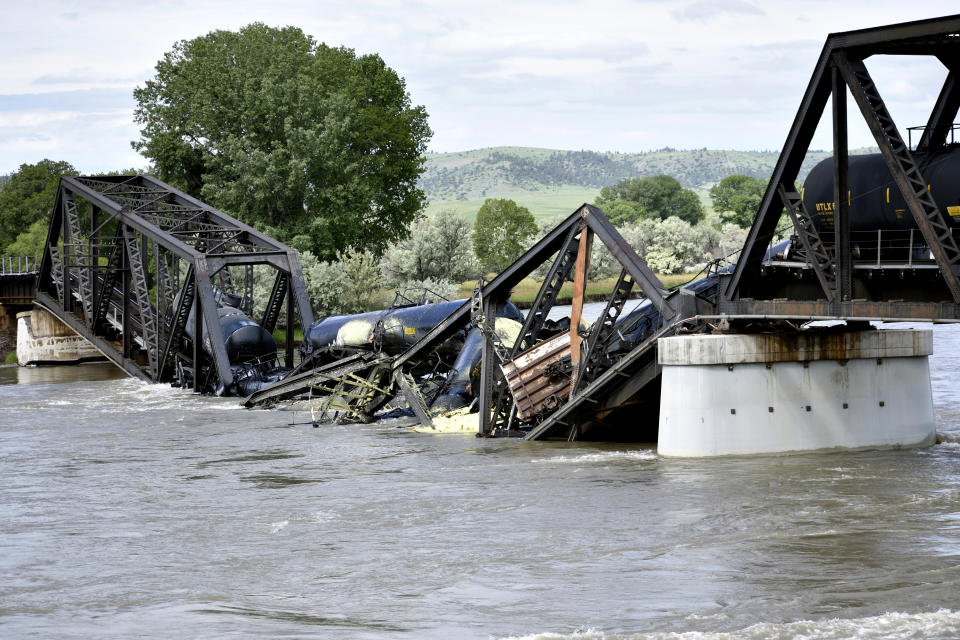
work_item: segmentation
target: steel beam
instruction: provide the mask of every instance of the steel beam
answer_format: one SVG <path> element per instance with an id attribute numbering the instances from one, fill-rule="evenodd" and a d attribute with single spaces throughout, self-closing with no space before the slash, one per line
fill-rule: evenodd
<path id="1" fill-rule="evenodd" d="M 917 151 L 936 151 L 943 148 L 946 142 L 946 138 L 960 107 L 960 80 L 957 69 L 959 65 L 953 59 L 941 60 L 948 68 L 948 73 L 919 142 L 917 146 Z"/>
<path id="2" fill-rule="evenodd" d="M 788 214 L 794 224 L 796 235 L 800 240 L 812 268 L 827 300 L 831 301 L 836 297 L 835 280 L 832 273 L 833 265 L 810 215 L 805 208 L 800 194 L 792 190 L 788 191 L 782 184 L 778 186 L 778 192 Z"/>
<path id="3" fill-rule="evenodd" d="M 831 71 L 834 162 L 834 223 L 837 297 L 843 302 L 852 299 L 852 263 L 850 225 L 850 193 L 848 181 L 848 137 L 846 96 L 847 92 L 846 85 L 841 74 L 835 66 Z"/>

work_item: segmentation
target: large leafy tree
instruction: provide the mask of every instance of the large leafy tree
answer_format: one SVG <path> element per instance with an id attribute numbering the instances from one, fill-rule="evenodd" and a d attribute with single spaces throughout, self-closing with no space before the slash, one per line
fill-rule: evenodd
<path id="1" fill-rule="evenodd" d="M 56 196 L 60 177 L 66 175 L 77 175 L 74 167 L 68 162 L 45 159 L 35 164 L 23 164 L 17 171 L 13 173 L 0 191 L 0 252 L 17 250 L 21 251 L 35 249 L 32 243 L 21 242 L 15 248 L 9 248 L 21 234 L 30 234 L 32 225 L 37 227 L 32 232 L 33 237 L 41 233 L 44 237 Z"/>
<path id="2" fill-rule="evenodd" d="M 656 219 L 665 220 L 671 217 L 677 217 L 694 225 L 704 218 L 703 208 L 696 193 L 683 187 L 676 179 L 667 175 L 652 176 L 625 179 L 614 185 L 602 188 L 594 204 L 601 208 L 612 222 L 617 225 L 636 221 L 642 219 Z"/>
<path id="3" fill-rule="evenodd" d="M 156 65 L 156 76 L 134 91 L 137 104 L 135 119 L 143 127 L 134 147 L 152 160 L 160 177 L 302 250 L 311 249 L 320 259 L 331 259 L 347 246 L 380 251 L 390 242 L 403 238 L 426 199 L 416 182 L 424 167 L 423 154 L 431 134 L 423 106 L 412 106 L 404 82 L 377 54 L 358 56 L 351 49 L 326 47 L 295 27 L 275 28 L 256 22 L 236 31 L 215 31 L 196 39 L 179 41 Z"/>
<path id="4" fill-rule="evenodd" d="M 513 200 L 487 198 L 478 212 L 474 227 L 473 239 L 475 255 L 485 269 L 500 271 L 511 264 L 525 251 L 529 239 L 537 233 L 537 226 L 533 215 L 526 207 L 520 206 Z"/>
<path id="5" fill-rule="evenodd" d="M 724 219 L 744 228 L 751 226 L 767 186 L 768 181 L 741 174 L 734 174 L 724 178 L 716 185 L 710 189 L 710 197 L 714 208 Z"/>

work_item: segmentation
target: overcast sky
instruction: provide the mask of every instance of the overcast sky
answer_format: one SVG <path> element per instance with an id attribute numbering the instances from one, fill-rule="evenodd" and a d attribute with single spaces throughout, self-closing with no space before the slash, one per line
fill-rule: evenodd
<path id="1" fill-rule="evenodd" d="M 153 76 L 153 67 L 174 42 L 259 21 L 275 26 L 294 25 L 328 45 L 346 45 L 361 53 L 376 52 L 405 79 L 413 101 L 426 107 L 434 133 L 431 151 L 456 151 L 503 145 L 633 152 L 663 148 L 780 149 L 827 33 L 946 15 L 960 10 L 953 1 L 823 0 L 766 1 L 750 0 L 552 0 L 548 2 L 431 0 L 415 1 L 364 0 L 245 2 L 100 0 L 96 3 L 2 0 L 4 19 L 0 31 L 0 174 L 44 158 L 69 161 L 82 172 L 147 166 L 129 144 L 140 135 L 132 119 L 132 89 Z M 945 74 L 936 62 L 893 58 L 868 64 L 897 123 L 902 127 L 923 124 Z M 851 147 L 873 144 L 864 126 L 851 126 Z M 830 147 L 828 135 L 819 135 L 814 146 Z"/>

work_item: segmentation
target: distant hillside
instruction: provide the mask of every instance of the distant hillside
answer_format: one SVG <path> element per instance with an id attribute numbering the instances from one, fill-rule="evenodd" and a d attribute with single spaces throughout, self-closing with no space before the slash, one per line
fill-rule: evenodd
<path id="1" fill-rule="evenodd" d="M 570 212 L 583 201 L 592 201 L 602 187 L 614 184 L 625 178 L 663 174 L 671 175 L 686 187 L 696 190 L 704 197 L 709 188 L 728 175 L 740 173 L 766 179 L 770 175 L 779 155 L 779 151 L 691 150 L 681 151 L 668 148 L 644 153 L 623 153 L 584 151 L 571 151 L 518 147 L 498 147 L 462 152 L 426 154 L 426 170 L 419 183 L 431 202 L 430 210 L 453 208 L 469 215 L 488 197 L 507 197 L 525 205 L 541 217 Z M 808 153 L 799 173 L 801 181 L 814 165 L 832 154 L 827 151 L 813 151 Z"/>

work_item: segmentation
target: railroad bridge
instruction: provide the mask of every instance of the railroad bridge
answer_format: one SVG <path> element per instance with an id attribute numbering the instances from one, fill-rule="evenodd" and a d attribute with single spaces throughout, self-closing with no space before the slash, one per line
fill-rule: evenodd
<path id="1" fill-rule="evenodd" d="M 222 327 L 223 301 L 228 299 L 249 315 L 254 312 L 254 278 L 271 282 L 269 298 L 259 307 L 261 327 L 272 333 L 282 316 L 286 322 L 285 361 L 291 367 L 294 355 L 294 328 L 312 324 L 312 316 L 297 252 L 249 226 L 149 175 L 105 177 L 62 177 L 37 278 L 36 301 L 130 375 L 148 381 L 189 383 L 198 391 L 210 388 L 230 389 L 239 373 L 229 357 Z"/>
<path id="2" fill-rule="evenodd" d="M 36 278 L 39 272 L 39 261 L 34 256 L 0 256 L 0 331 L 15 327 L 15 321 L 16 313 L 32 307 L 36 291 Z"/>
<path id="3" fill-rule="evenodd" d="M 431 424 L 431 405 L 423 390 L 436 383 L 436 348 L 472 326 L 483 332 L 483 352 L 477 386 L 480 436 L 520 435 L 528 439 L 592 437 L 619 423 L 641 440 L 659 425 L 663 447 L 664 401 L 679 421 L 696 422 L 697 415 L 685 415 L 689 398 L 666 398 L 667 378 L 721 394 L 703 400 L 699 420 L 709 426 L 685 431 L 670 442 L 678 456 L 757 450 L 706 446 L 688 452 L 675 442 L 686 438 L 708 440 L 722 432 L 734 439 L 761 439 L 786 424 L 798 434 L 814 410 L 833 433 L 796 441 L 797 448 L 851 445 L 837 436 L 848 421 L 890 427 L 889 440 L 853 440 L 851 444 L 899 444 L 898 438 L 933 438 L 926 357 L 930 351 L 930 333 L 868 332 L 870 321 L 960 321 L 960 242 L 953 218 L 960 216 L 960 194 L 955 173 L 929 178 L 960 150 L 952 135 L 960 103 L 960 15 L 830 35 L 825 42 L 743 248 L 732 265 L 714 264 L 703 280 L 670 292 L 595 207 L 584 205 L 409 348 L 397 355 L 318 362 L 313 356 L 282 383 L 248 399 L 248 405 L 292 397 L 302 392 L 344 395 L 347 382 L 361 391 L 348 397 L 346 413 L 366 420 L 399 391 L 423 423 Z M 271 331 L 286 299 L 287 359 L 292 360 L 294 306 L 302 328 L 313 323 L 295 252 L 147 175 L 115 178 L 63 178 L 40 271 L 37 300 L 132 374 L 155 382 L 173 378 L 174 362 L 197 371 L 192 380 L 213 376 L 229 387 L 232 375 L 214 313 L 219 293 L 235 293 L 236 269 L 246 269 L 244 301 L 249 304 L 250 266 L 266 264 L 277 274 L 261 323 Z M 924 126 L 898 129 L 866 65 L 869 59 L 889 55 L 925 56 L 939 61 L 947 73 Z M 602 242 L 623 268 L 600 319 L 589 331 L 579 329 L 589 258 L 594 241 Z M 492 328 L 513 287 L 543 265 L 549 265 L 543 284 L 514 341 L 505 343 Z M 828 104 L 833 137 L 833 159 L 799 193 L 794 181 Z M 848 154 L 848 98 L 855 104 L 881 152 L 870 160 Z M 545 336 L 546 319 L 565 280 L 575 281 L 571 329 L 565 336 Z M 840 331 L 798 334 L 796 328 L 817 319 L 846 323 Z M 627 299 L 639 290 L 647 302 L 621 318 Z M 783 214 L 793 226 L 789 241 L 776 242 Z M 907 395 L 894 397 L 895 380 L 910 382 Z M 208 335 L 210 348 L 206 351 L 188 335 Z M 926 393 L 927 405 L 911 412 L 909 404 Z M 720 380 L 717 371 L 740 372 Z"/>

